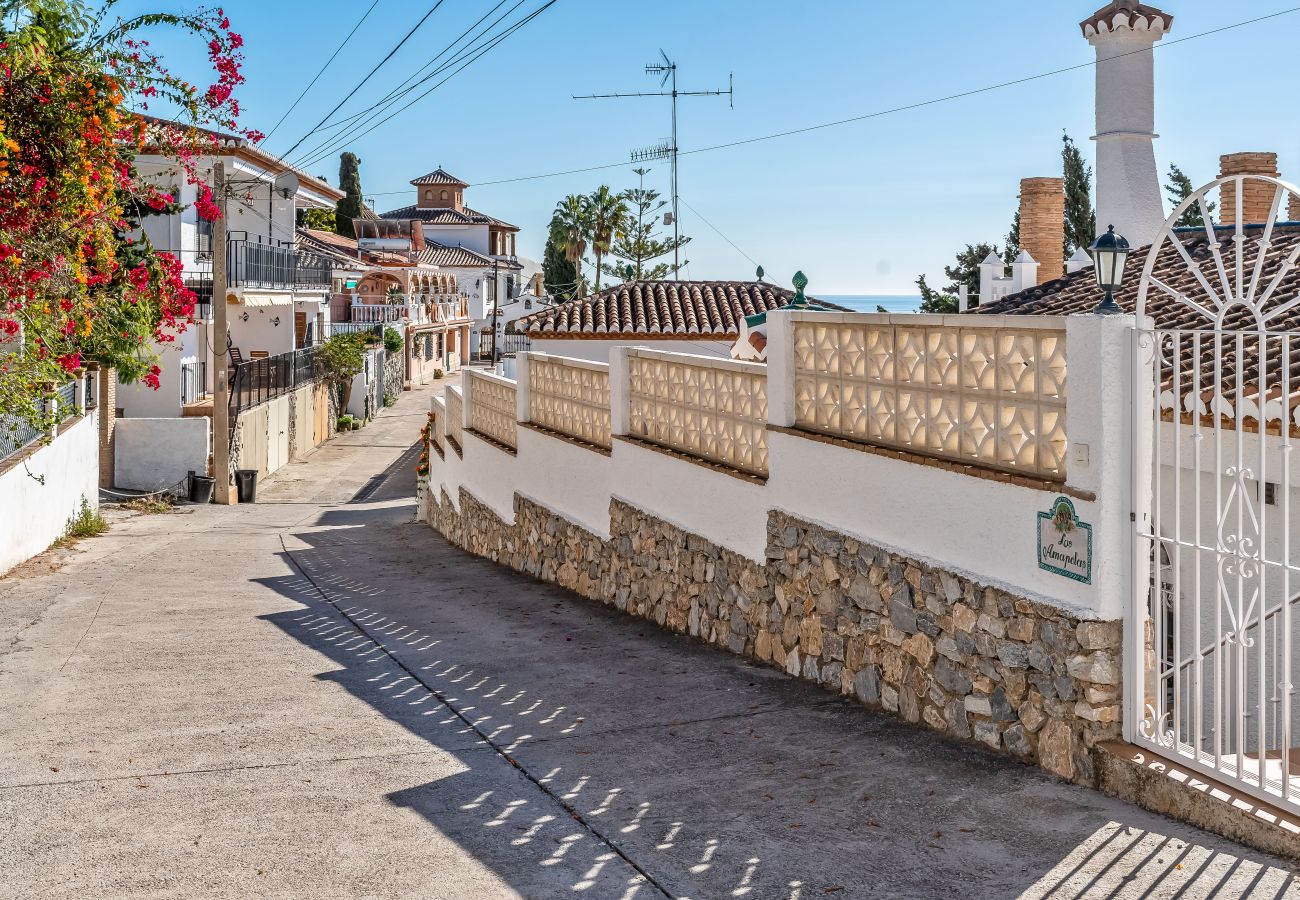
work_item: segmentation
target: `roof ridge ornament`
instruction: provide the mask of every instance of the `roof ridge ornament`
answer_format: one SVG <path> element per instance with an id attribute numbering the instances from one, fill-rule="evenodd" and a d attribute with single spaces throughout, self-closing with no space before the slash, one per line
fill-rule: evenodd
<path id="1" fill-rule="evenodd" d="M 792 280 L 792 283 L 796 290 L 796 295 L 791 304 L 805 306 L 809 304 L 805 295 L 805 290 L 809 282 L 805 274 L 801 270 L 796 272 Z"/>

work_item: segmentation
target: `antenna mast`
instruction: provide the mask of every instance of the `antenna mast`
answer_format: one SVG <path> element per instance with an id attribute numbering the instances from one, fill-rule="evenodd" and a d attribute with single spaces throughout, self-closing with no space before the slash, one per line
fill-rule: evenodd
<path id="1" fill-rule="evenodd" d="M 652 92 L 633 92 L 574 96 L 574 99 L 617 99 L 643 97 L 671 97 L 671 138 L 654 146 L 631 151 L 631 161 L 636 163 L 669 158 L 671 165 L 671 215 L 674 232 L 674 279 L 680 281 L 680 228 L 678 178 L 678 162 L 679 154 L 677 106 L 679 97 L 728 97 L 730 107 L 734 109 L 734 78 L 730 76 L 727 90 L 679 91 L 677 84 L 677 64 L 661 49 L 662 62 L 654 62 L 645 67 L 646 74 L 661 76 L 660 88 L 667 88 L 671 81 L 671 89 Z"/>

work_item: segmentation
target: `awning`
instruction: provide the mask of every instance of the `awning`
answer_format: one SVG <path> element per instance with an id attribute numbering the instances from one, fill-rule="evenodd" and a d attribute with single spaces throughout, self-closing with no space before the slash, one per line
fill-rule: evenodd
<path id="1" fill-rule="evenodd" d="M 247 293 L 240 295 L 231 293 L 228 297 L 228 302 L 247 307 L 269 307 L 284 306 L 291 307 L 294 302 L 294 295 L 290 293 L 281 294 Z"/>

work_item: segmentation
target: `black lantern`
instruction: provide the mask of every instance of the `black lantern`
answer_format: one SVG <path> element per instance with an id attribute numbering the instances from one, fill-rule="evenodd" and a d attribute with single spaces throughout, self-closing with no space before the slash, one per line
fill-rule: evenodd
<path id="1" fill-rule="evenodd" d="M 1114 292 L 1122 286 L 1127 259 L 1130 251 L 1129 242 L 1122 236 L 1116 233 L 1112 224 L 1107 233 L 1099 237 L 1090 248 L 1094 261 L 1095 273 L 1099 286 L 1105 293 L 1104 300 L 1094 309 L 1094 314 L 1108 315 L 1123 314 L 1123 309 L 1114 301 Z"/>

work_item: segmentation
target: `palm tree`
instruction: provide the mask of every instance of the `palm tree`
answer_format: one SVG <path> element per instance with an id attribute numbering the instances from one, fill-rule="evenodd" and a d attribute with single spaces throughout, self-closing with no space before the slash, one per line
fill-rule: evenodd
<path id="1" fill-rule="evenodd" d="M 564 255 L 567 261 L 574 264 L 580 277 L 581 271 L 581 263 L 587 249 L 587 239 L 591 229 L 587 209 L 587 197 L 580 195 L 569 195 L 556 205 L 550 227 L 550 236 L 555 245 Z"/>
<path id="2" fill-rule="evenodd" d="M 612 193 L 607 185 L 602 185 L 586 199 L 587 214 L 590 231 L 592 248 L 596 258 L 595 275 L 595 292 L 599 293 L 601 289 L 601 263 L 604 256 L 609 252 L 614 239 L 623 235 L 625 230 L 629 213 L 627 203 L 623 196 Z"/>

